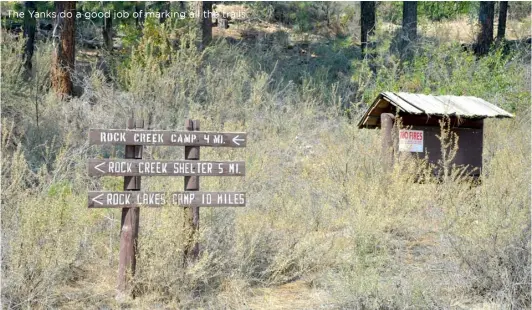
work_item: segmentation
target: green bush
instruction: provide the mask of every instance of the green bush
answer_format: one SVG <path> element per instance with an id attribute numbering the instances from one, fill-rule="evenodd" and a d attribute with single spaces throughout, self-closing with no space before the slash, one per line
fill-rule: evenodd
<path id="1" fill-rule="evenodd" d="M 437 21 L 458 19 L 462 17 L 468 17 L 473 18 L 478 16 L 478 2 L 462 2 L 440 1 L 436 2 L 428 1 L 419 1 L 417 9 L 418 15 L 418 19 L 425 19 L 431 21 Z M 378 2 L 377 15 L 385 21 L 400 25 L 402 22 L 402 18 L 403 2 L 397 2 Z"/>
<path id="2" fill-rule="evenodd" d="M 410 61 L 400 62 L 399 57 L 389 53 L 393 42 L 383 34 L 381 40 L 373 53 L 375 57 L 353 62 L 354 74 L 351 79 L 359 89 L 357 99 L 368 104 L 383 90 L 442 95 L 475 96 L 494 103 L 511 112 L 522 111 L 528 111 L 530 95 L 529 86 L 530 81 L 524 78 L 527 74 L 526 59 L 530 53 L 524 49 L 504 53 L 504 47 L 494 48 L 488 57 L 476 58 L 472 52 L 466 51 L 457 43 L 435 43 L 427 40 L 419 42 L 412 48 L 416 51 Z M 377 70 L 376 75 L 372 69 Z"/>
<path id="3" fill-rule="evenodd" d="M 306 1 L 300 2 L 276 2 L 267 1 L 263 2 L 253 2 L 248 5 L 254 13 L 254 17 L 271 22 L 278 22 L 292 27 L 297 32 L 302 33 L 310 31 L 315 31 L 320 28 L 326 26 L 330 26 L 333 22 L 333 14 L 341 12 L 339 4 L 332 2 L 310 2 Z M 354 14 L 348 10 L 347 13 L 351 15 Z"/>

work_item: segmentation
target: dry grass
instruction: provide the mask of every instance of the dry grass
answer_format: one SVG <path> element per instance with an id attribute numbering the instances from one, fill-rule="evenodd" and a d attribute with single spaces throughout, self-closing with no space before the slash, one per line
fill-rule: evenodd
<path id="1" fill-rule="evenodd" d="M 466 43 L 472 43 L 476 41 L 476 33 L 478 33 L 478 29 L 476 22 L 465 18 L 453 20 L 447 20 L 440 22 L 429 22 L 421 24 L 420 33 L 424 36 L 443 39 L 444 41 Z M 505 38 L 508 40 L 520 40 L 528 38 L 531 36 L 530 23 L 532 16 L 530 18 L 522 20 L 508 20 L 506 29 Z M 495 23 L 494 26 L 495 32 L 499 24 Z"/>
<path id="2" fill-rule="evenodd" d="M 285 309 L 327 309 L 327 305 L 332 310 L 333 301 L 326 291 L 310 287 L 309 284 L 303 281 L 297 281 L 271 288 L 265 288 L 257 289 L 255 293 L 256 295 L 249 299 L 247 304 L 252 309 L 274 309 L 278 310 Z"/>
<path id="3" fill-rule="evenodd" d="M 447 60 L 428 55 L 424 82 L 450 92 L 458 92 L 465 84 L 475 94 L 506 107 L 515 106 L 516 119 L 487 121 L 484 144 L 485 163 L 481 186 L 475 187 L 460 179 L 440 183 L 412 184 L 417 165 L 408 161 L 386 172 L 381 162 L 379 130 L 361 130 L 341 113 L 344 89 L 328 80 L 326 75 L 303 73 L 300 80 L 287 80 L 288 73 L 275 65 L 279 50 L 258 45 L 249 47 L 229 46 L 221 42 L 201 54 L 189 47 L 173 51 L 170 63 L 162 70 L 156 56 L 139 52 L 133 65 L 120 64 L 114 85 L 97 70 L 78 81 L 85 91 L 82 96 L 62 103 L 47 91 L 45 79 L 26 81 L 16 74 L 20 61 L 16 52 L 19 42 L 3 44 L 2 81 L 3 112 L 2 121 L 2 298 L 3 308 L 52 308 L 75 309 L 97 308 L 310 309 L 382 309 L 475 307 L 479 305 L 495 305 L 499 308 L 524 308 L 530 305 L 530 89 L 519 57 L 504 59 L 496 55 L 477 61 L 459 50 L 428 46 L 426 50 L 447 51 Z M 182 268 L 182 209 L 170 207 L 141 210 L 139 260 L 135 282 L 139 298 L 121 303 L 114 299 L 117 263 L 120 210 L 87 210 L 87 190 L 121 190 L 121 178 L 88 178 L 86 171 L 86 159 L 104 155 L 123 156 L 120 148 L 87 146 L 88 128 L 121 128 L 132 113 L 147 120 L 154 129 L 181 128 L 185 118 L 199 119 L 203 130 L 248 131 L 248 147 L 242 150 L 202 149 L 202 159 L 245 160 L 247 175 L 243 178 L 202 178 L 201 190 L 242 190 L 248 193 L 247 208 L 201 208 L 201 255 L 197 264 L 186 270 Z M 357 92 L 370 97 L 377 88 L 394 86 L 406 76 L 386 74 L 395 60 L 391 56 L 378 70 L 383 74 L 369 79 Z M 182 189 L 182 178 L 143 178 L 143 191 Z M 146 158 L 175 159 L 183 157 L 181 148 L 146 148 Z M 36 76 L 46 75 L 48 46 L 41 46 L 36 56 Z M 457 78 L 446 77 L 440 68 L 452 63 Z M 355 119 L 360 111 L 352 110 Z"/>

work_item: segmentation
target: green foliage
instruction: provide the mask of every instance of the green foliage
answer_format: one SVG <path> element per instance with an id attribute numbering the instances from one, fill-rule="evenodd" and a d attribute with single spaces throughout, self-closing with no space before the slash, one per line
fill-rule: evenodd
<path id="1" fill-rule="evenodd" d="M 438 1 L 418 1 L 418 6 L 417 10 L 418 14 L 418 19 L 426 19 L 430 21 L 437 21 L 457 19 L 464 16 L 476 16 L 478 13 L 478 3 L 470 2 Z M 377 2 L 377 16 L 385 21 L 394 23 L 395 24 L 401 24 L 402 18 L 403 2 Z"/>
<path id="2" fill-rule="evenodd" d="M 267 1 L 263 2 L 253 2 L 248 4 L 258 18 L 272 22 L 279 22 L 293 27 L 294 31 L 301 33 L 315 30 L 326 25 L 331 25 L 332 14 L 336 9 L 337 4 L 330 2 L 310 2 L 306 1 L 298 2 L 274 2 Z M 347 15 L 353 14 L 352 10 L 348 10 Z M 345 24 L 345 16 L 344 21 Z"/>
<path id="3" fill-rule="evenodd" d="M 15 23 L 22 23 L 24 19 L 20 18 L 16 18 L 13 16 L 10 18 L 5 17 L 4 14 L 8 14 L 8 11 L 16 12 L 17 13 L 24 12 L 24 3 L 20 1 L 5 1 L 7 2 L 2 2 L 0 5 L 2 12 L 4 12 L 2 18 L 1 23 L 2 21 L 2 27 L 6 27 L 11 25 Z"/>
<path id="4" fill-rule="evenodd" d="M 401 24 L 402 16 L 402 2 L 392 1 L 388 2 L 376 2 L 376 11 L 379 14 L 376 14 L 376 18 L 379 19 L 396 24 Z"/>
<path id="5" fill-rule="evenodd" d="M 134 24 L 128 24 L 124 23 L 119 25 L 118 30 L 124 35 L 122 39 L 122 41 L 124 45 L 122 52 L 126 53 L 130 52 L 133 47 L 137 45 L 141 37 L 141 30 L 137 28 Z"/>
<path id="6" fill-rule="evenodd" d="M 2 14 L 2 27 L 4 27 L 16 24 L 23 24 L 23 19 L 14 17 L 8 18 L 7 14 L 9 10 L 13 11 L 18 13 L 25 12 L 24 1 L 6 1 L 0 3 L 0 9 L 3 13 Z M 39 1 L 35 3 L 35 11 L 38 12 L 54 11 L 54 5 L 53 1 Z M 28 16 L 27 14 L 24 15 Z"/>
<path id="7" fill-rule="evenodd" d="M 103 18 L 97 17 L 93 19 L 93 15 L 89 15 L 89 19 L 85 18 L 85 13 L 94 13 L 111 12 L 111 18 L 113 18 L 113 23 L 116 25 L 129 24 L 134 23 L 135 19 L 132 15 L 135 10 L 135 1 L 104 1 L 106 2 L 98 1 L 81 1 L 77 3 L 77 7 L 78 12 L 82 13 L 84 17 L 83 20 L 87 20 L 98 25 L 103 25 Z M 129 13 L 129 17 L 116 19 L 114 17 L 114 12 L 121 12 L 123 11 Z"/>
<path id="8" fill-rule="evenodd" d="M 53 198 L 62 199 L 70 195 L 72 195 L 72 186 L 68 181 L 64 180 L 57 183 L 51 184 L 48 190 L 48 196 Z"/>
<path id="9" fill-rule="evenodd" d="M 142 74 L 139 70 L 149 72 L 157 72 L 162 73 L 164 68 L 171 64 L 174 60 L 176 55 L 183 54 L 179 50 L 191 51 L 195 51 L 195 31 L 190 31 L 191 23 L 179 23 L 178 25 L 164 24 L 160 24 L 155 18 L 147 18 L 141 31 L 131 27 L 123 27 L 132 35 L 127 37 L 132 40 L 126 39 L 126 50 L 122 53 L 126 54 L 120 58 L 125 69 L 119 72 L 120 81 L 128 88 L 137 84 L 139 80 L 131 78 L 131 74 L 135 75 Z"/>
<path id="10" fill-rule="evenodd" d="M 353 62 L 354 72 L 352 79 L 360 88 L 359 96 L 362 102 L 371 103 L 378 93 L 384 90 L 431 94 L 443 94 L 465 96 L 476 96 L 498 104 L 505 109 L 513 112 L 526 109 L 529 104 L 530 91 L 523 77 L 526 73 L 526 68 L 520 60 L 527 55 L 527 50 L 518 50 L 505 54 L 502 47 L 494 48 L 488 56 L 478 59 L 471 53 L 463 50 L 460 45 L 451 43 L 440 44 L 427 42 L 419 45 L 414 57 L 410 61 L 401 63 L 399 59 L 393 55 L 387 54 L 391 41 L 384 39 L 375 50 L 376 57 L 370 60 L 358 61 Z M 372 67 L 377 69 L 377 76 L 371 71 Z"/>
<path id="11" fill-rule="evenodd" d="M 471 13 L 477 9 L 477 8 L 473 2 L 447 2 L 443 1 L 441 2 L 420 1 L 418 4 L 418 15 L 421 17 L 425 17 L 431 21 L 440 21 L 446 19 L 455 19 L 460 17 Z"/>

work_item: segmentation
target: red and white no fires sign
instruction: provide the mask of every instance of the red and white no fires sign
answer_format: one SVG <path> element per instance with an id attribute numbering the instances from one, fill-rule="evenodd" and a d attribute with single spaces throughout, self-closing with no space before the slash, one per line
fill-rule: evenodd
<path id="1" fill-rule="evenodd" d="M 424 134 L 422 130 L 399 130 L 399 151 L 408 152 L 423 152 L 423 146 Z"/>

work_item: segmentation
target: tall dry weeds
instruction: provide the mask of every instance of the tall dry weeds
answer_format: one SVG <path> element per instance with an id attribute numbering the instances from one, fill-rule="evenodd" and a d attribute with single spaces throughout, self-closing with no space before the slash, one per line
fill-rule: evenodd
<path id="1" fill-rule="evenodd" d="M 134 64 L 122 67 L 120 88 L 96 71 L 82 78 L 85 94 L 68 102 L 59 102 L 45 90 L 38 96 L 39 126 L 27 95 L 42 86 L 13 77 L 2 84 L 4 105 L 22 113 L 2 115 L 2 301 L 5 308 L 62 308 L 119 307 L 114 300 L 119 235 L 119 210 L 87 210 L 87 190 L 121 190 L 121 178 L 88 178 L 86 171 L 87 158 L 124 156 L 121 147 L 87 147 L 88 128 L 121 128 L 128 117 L 136 113 L 156 129 L 181 128 L 184 118 L 200 119 L 203 130 L 248 131 L 248 147 L 242 150 L 201 149 L 205 160 L 245 160 L 247 175 L 243 178 L 202 178 L 201 190 L 243 190 L 249 194 L 246 208 L 201 208 L 201 254 L 197 265 L 185 271 L 182 267 L 182 209 L 168 207 L 141 210 L 138 269 L 135 281 L 140 297 L 126 305 L 135 308 L 244 308 L 262 286 L 272 287 L 300 279 L 310 284 L 309 290 L 325 291 L 330 298 L 322 303 L 335 308 L 450 308 L 457 304 L 492 302 L 501 307 L 523 308 L 530 305 L 530 118 L 525 90 L 517 83 L 513 86 L 519 94 L 509 94 L 504 82 L 499 85 L 504 97 L 476 84 L 475 89 L 487 100 L 513 97 L 518 108 L 516 119 L 487 121 L 485 126 L 484 167 L 480 186 L 472 186 L 459 176 L 441 184 L 429 178 L 422 185 L 411 182 L 420 171 L 419 163 L 407 161 L 386 172 L 380 160 L 380 131 L 359 129 L 342 115 L 342 89 L 322 77 L 302 74 L 302 80 L 283 80 L 283 68 L 263 65 L 276 55 L 251 46 L 229 46 L 221 41 L 202 54 L 186 49 L 176 51 L 170 65 L 162 71 Z M 143 191 L 182 189 L 181 178 L 143 178 Z M 175 159 L 183 157 L 180 148 L 146 148 L 146 158 Z M 368 96 L 396 77 L 392 75 L 369 81 L 369 88 L 359 92 Z M 486 70 L 487 65 L 460 60 L 457 52 L 455 72 L 470 72 L 473 67 Z M 15 54 L 3 54 L 2 71 L 21 65 Z M 460 88 L 451 79 L 439 88 L 453 90 Z M 36 62 L 36 75 L 44 74 L 47 64 Z M 36 52 L 37 59 L 46 59 L 45 45 Z M 517 78 L 523 71 L 508 63 Z M 493 67 L 502 60 L 495 54 Z M 475 73 L 475 83 L 484 75 Z M 450 176 L 458 170 L 448 167 Z M 416 70 L 409 77 L 420 77 Z"/>

